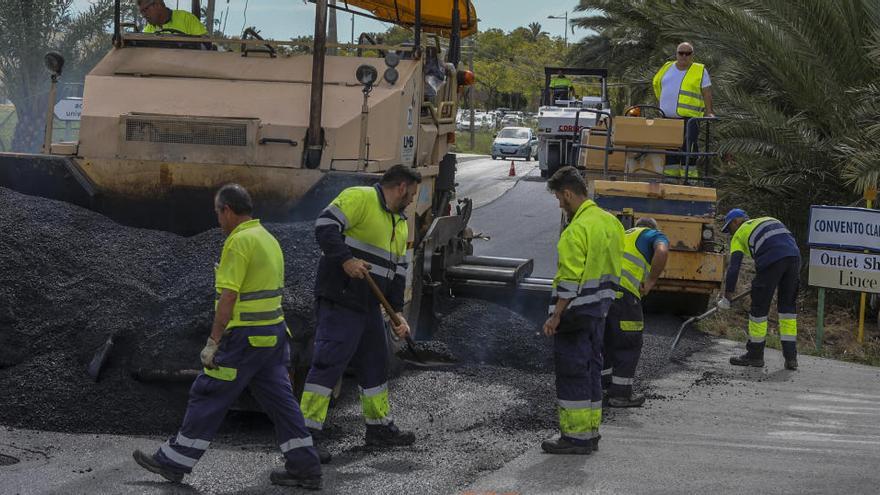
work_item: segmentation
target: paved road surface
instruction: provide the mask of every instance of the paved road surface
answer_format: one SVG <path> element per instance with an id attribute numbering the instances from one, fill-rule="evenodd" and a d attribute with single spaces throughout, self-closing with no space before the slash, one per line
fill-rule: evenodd
<path id="1" fill-rule="evenodd" d="M 493 160 L 489 157 L 469 156 L 460 160 L 457 166 L 456 179 L 458 186 L 456 193 L 461 198 L 468 197 L 474 200 L 474 208 L 480 208 L 496 200 L 527 174 L 537 166 L 537 162 L 518 159 L 510 160 Z M 516 172 L 516 176 L 509 176 L 510 163 L 513 162 Z"/>
<path id="2" fill-rule="evenodd" d="M 880 424 L 877 413 L 880 408 L 880 369 L 801 355 L 799 372 L 784 371 L 780 352 L 769 351 L 765 370 L 734 368 L 727 363 L 727 358 L 743 346 L 729 341 L 719 341 L 711 348 L 686 360 L 690 368 L 652 383 L 652 398 L 642 410 L 633 410 L 626 420 L 604 428 L 600 452 L 590 456 L 549 457 L 535 447 L 498 471 L 486 474 L 467 489 L 477 493 L 566 494 L 605 493 L 649 494 L 714 493 L 773 494 L 877 493 L 880 485 Z"/>

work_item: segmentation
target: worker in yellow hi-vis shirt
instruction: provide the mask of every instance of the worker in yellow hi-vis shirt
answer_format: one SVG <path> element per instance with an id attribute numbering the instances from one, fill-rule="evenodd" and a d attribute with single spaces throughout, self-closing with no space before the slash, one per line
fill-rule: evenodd
<path id="1" fill-rule="evenodd" d="M 249 193 L 241 185 L 231 184 L 222 187 L 215 196 L 215 209 L 220 227 L 227 236 L 215 274 L 216 310 L 211 333 L 200 356 L 204 369 L 192 385 L 185 417 L 181 429 L 151 456 L 138 450 L 133 453 L 135 461 L 144 468 L 173 482 L 179 482 L 189 473 L 205 452 L 223 420 L 227 410 L 247 387 L 275 424 L 277 441 L 285 459 L 285 468 L 271 472 L 270 478 L 273 484 L 320 489 L 322 482 L 319 458 L 292 391 L 287 368 L 290 358 L 287 329 L 281 304 L 284 281 L 284 256 L 277 240 L 252 215 L 253 205 Z"/>
<path id="2" fill-rule="evenodd" d="M 138 7 L 140 12 L 148 23 L 142 31 L 146 33 L 166 32 L 172 34 L 181 34 L 195 36 L 203 36 L 207 34 L 207 29 L 199 20 L 196 16 L 191 13 L 184 10 L 173 10 L 169 8 L 164 4 L 164 0 L 138 0 Z"/>
<path id="3" fill-rule="evenodd" d="M 560 435 L 558 439 L 543 441 L 542 450 L 552 454 L 589 454 L 598 448 L 602 406 L 601 372 L 603 367 L 602 340 L 606 317 L 619 289 L 624 248 L 624 230 L 622 224 L 613 216 L 588 199 L 586 183 L 578 170 L 572 167 L 562 167 L 547 181 L 548 188 L 556 197 L 569 220 L 558 241 L 558 269 L 553 281 L 552 304 L 549 309 L 550 314 L 543 327 L 545 335 L 553 337 Z"/>

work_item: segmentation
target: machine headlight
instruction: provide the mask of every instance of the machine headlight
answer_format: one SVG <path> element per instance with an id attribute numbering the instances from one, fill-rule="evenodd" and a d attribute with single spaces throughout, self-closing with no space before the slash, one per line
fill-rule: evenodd
<path id="1" fill-rule="evenodd" d="M 365 86 L 370 87 L 374 84 L 378 77 L 378 72 L 376 68 L 370 65 L 364 64 L 358 67 L 356 71 L 356 78 L 361 84 Z"/>
<path id="2" fill-rule="evenodd" d="M 711 226 L 707 225 L 703 225 L 702 235 L 702 239 L 705 241 L 710 241 L 714 239 L 714 230 Z"/>

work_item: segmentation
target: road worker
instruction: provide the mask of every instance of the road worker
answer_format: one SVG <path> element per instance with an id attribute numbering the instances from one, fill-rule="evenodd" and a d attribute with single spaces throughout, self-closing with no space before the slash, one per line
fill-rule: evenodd
<path id="1" fill-rule="evenodd" d="M 704 64 L 694 62 L 694 48 L 691 43 L 683 42 L 677 46 L 674 61 L 668 61 L 660 68 L 653 78 L 653 87 L 659 106 L 667 118 L 679 118 L 684 120 L 685 132 L 685 144 L 681 151 L 692 152 L 698 151 L 697 146 L 699 130 L 697 122 L 689 119 L 696 117 L 714 117 L 711 83 L 710 76 Z M 664 169 L 664 175 L 671 177 L 685 177 L 685 160 L 676 156 L 670 156 Z M 699 178 L 696 161 L 691 159 L 687 171 L 688 178 Z"/>
<path id="2" fill-rule="evenodd" d="M 573 98 L 574 94 L 574 87 L 572 82 L 563 72 L 559 72 L 550 80 L 550 91 L 554 101 L 557 100 L 567 100 Z"/>
<path id="3" fill-rule="evenodd" d="M 772 217 L 763 217 L 750 220 L 745 211 L 736 208 L 727 213 L 722 231 L 731 233 L 730 261 L 725 280 L 725 294 L 718 302 L 718 307 L 723 310 L 728 309 L 735 290 L 742 261 L 745 255 L 754 258 L 756 274 L 751 286 L 751 305 L 749 314 L 747 352 L 743 355 L 730 358 L 730 363 L 739 366 L 764 367 L 763 357 L 768 325 L 768 315 L 774 292 L 778 295 L 779 330 L 786 370 L 797 370 L 797 314 L 796 300 L 799 284 L 800 254 L 794 237 L 782 222 Z"/>
<path id="4" fill-rule="evenodd" d="M 228 409 L 247 387 L 275 425 L 277 441 L 285 459 L 285 468 L 271 472 L 270 479 L 275 484 L 320 490 L 322 484 L 319 458 L 292 391 L 287 368 L 290 357 L 287 329 L 281 305 L 284 282 L 284 265 L 283 254 L 277 241 L 252 215 L 253 205 L 249 193 L 240 185 L 230 184 L 222 187 L 215 196 L 214 206 L 221 229 L 227 235 L 219 262 L 215 269 L 215 315 L 210 335 L 200 356 L 204 368 L 192 385 L 184 421 L 179 431 L 150 456 L 137 449 L 132 455 L 140 466 L 173 482 L 179 482 L 189 473 L 208 448 Z"/>
<path id="5" fill-rule="evenodd" d="M 207 29 L 195 15 L 184 10 L 172 10 L 165 5 L 164 0 L 138 0 L 138 7 L 141 14 L 145 19 L 147 23 L 143 30 L 144 33 L 149 33 L 166 32 L 172 34 L 179 34 L 195 36 L 203 36 L 207 34 Z"/>
<path id="6" fill-rule="evenodd" d="M 396 446 L 413 444 L 415 437 L 412 432 L 402 431 L 393 422 L 389 408 L 387 376 L 389 367 L 385 323 L 378 301 L 371 291 L 365 279 L 370 274 L 400 317 L 400 326 L 392 326 L 396 336 L 405 337 L 411 330 L 402 313 L 406 273 L 408 265 L 406 254 L 408 235 L 407 220 L 403 212 L 415 196 L 422 177 L 417 170 L 397 164 L 386 171 L 377 185 L 365 187 L 351 187 L 342 191 L 317 218 L 315 231 L 322 253 L 319 263 L 315 291 L 317 310 L 317 324 L 313 359 L 300 401 L 306 424 L 318 439 L 325 423 L 332 390 L 350 362 L 357 369 L 363 415 L 366 423 L 366 444 L 372 446 Z M 322 460 L 329 460 L 329 454 L 320 446 Z"/>
<path id="7" fill-rule="evenodd" d="M 598 447 L 602 402 L 602 340 L 606 316 L 619 288 L 624 245 L 624 230 L 617 218 L 600 208 L 591 200 L 587 199 L 587 186 L 579 172 L 574 167 L 562 167 L 548 181 L 548 188 L 556 197 L 569 222 L 561 234 L 558 243 L 558 269 L 553 281 L 552 303 L 549 317 L 543 325 L 544 334 L 554 337 L 554 353 L 560 434 L 558 439 L 543 441 L 542 448 L 545 452 L 555 454 L 589 454 Z"/>
<path id="8" fill-rule="evenodd" d="M 640 407 L 645 401 L 644 395 L 632 395 L 633 380 L 642 348 L 644 323 L 642 300 L 653 288 L 665 268 L 668 252 L 669 239 L 658 229 L 656 221 L 650 217 L 637 220 L 635 227 L 626 231 L 620 282 L 621 287 L 606 319 L 604 337 L 604 351 L 603 388 L 607 389 L 608 405 L 612 407 Z"/>

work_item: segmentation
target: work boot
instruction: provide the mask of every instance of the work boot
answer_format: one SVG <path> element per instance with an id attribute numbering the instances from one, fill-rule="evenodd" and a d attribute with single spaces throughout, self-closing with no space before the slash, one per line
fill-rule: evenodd
<path id="1" fill-rule="evenodd" d="M 744 366 L 757 367 L 761 368 L 764 367 L 764 362 L 763 358 L 758 358 L 748 353 L 739 356 L 734 356 L 729 359 L 730 364 L 737 366 Z"/>
<path id="2" fill-rule="evenodd" d="M 576 444 L 564 437 L 560 437 L 557 439 L 543 441 L 541 445 L 543 451 L 550 454 L 581 455 L 588 455 L 592 453 L 595 439 L 586 440 L 584 444 Z"/>
<path id="3" fill-rule="evenodd" d="M 415 440 L 414 432 L 401 430 L 393 423 L 386 425 L 366 425 L 366 433 L 365 442 L 367 446 L 383 447 L 404 446 L 412 445 Z"/>
<path id="4" fill-rule="evenodd" d="M 275 469 L 270 474 L 270 480 L 272 484 L 293 487 L 301 487 L 310 490 L 321 490 L 322 486 L 322 479 L 320 475 L 311 477 L 294 475 L 285 469 Z"/>
<path id="5" fill-rule="evenodd" d="M 592 438 L 592 449 L 594 452 L 599 450 L 599 441 L 602 437 L 601 438 L 601 434 L 597 434 L 597 436 Z"/>
<path id="6" fill-rule="evenodd" d="M 135 461 L 142 467 L 147 470 L 163 477 L 167 480 L 176 483 L 180 483 L 184 476 L 184 472 L 176 471 L 157 462 L 154 457 L 146 454 L 139 450 L 135 450 L 132 455 Z"/>
<path id="7" fill-rule="evenodd" d="M 325 438 L 322 431 L 316 429 L 308 428 L 310 434 L 312 438 L 313 445 L 318 455 L 321 464 L 327 464 L 331 462 L 332 456 L 323 444 L 325 440 Z"/>
<path id="8" fill-rule="evenodd" d="M 746 348 L 747 352 L 740 356 L 731 357 L 729 361 L 731 365 L 740 366 L 764 367 L 764 361 L 763 357 L 764 351 L 764 343 L 746 342 Z"/>
<path id="9" fill-rule="evenodd" d="M 797 360 L 797 347 L 796 341 L 782 341 L 782 346 L 783 356 L 785 360 L 785 369 L 790 370 L 797 370 L 798 365 Z"/>
<path id="10" fill-rule="evenodd" d="M 644 395 L 638 394 L 633 394 L 628 397 L 609 397 L 608 402 L 608 406 L 618 408 L 637 407 L 641 407 L 644 403 L 646 399 Z"/>

